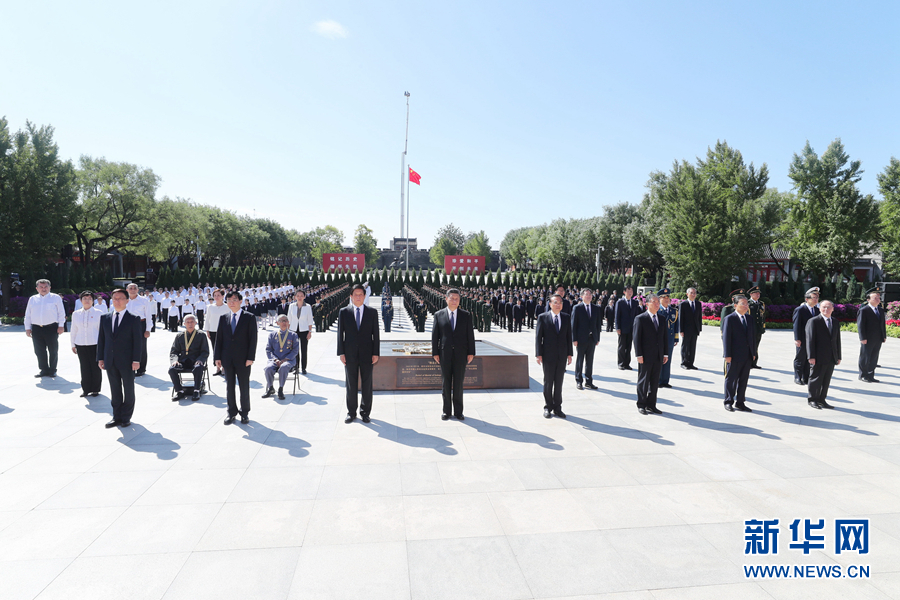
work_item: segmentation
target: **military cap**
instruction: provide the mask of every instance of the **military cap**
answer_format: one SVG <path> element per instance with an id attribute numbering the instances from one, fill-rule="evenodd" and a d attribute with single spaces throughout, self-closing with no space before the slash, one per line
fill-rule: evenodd
<path id="1" fill-rule="evenodd" d="M 810 297 L 813 293 L 818 294 L 820 293 L 820 288 L 818 287 L 812 287 L 805 292 L 805 296 L 806 298 Z"/>
<path id="2" fill-rule="evenodd" d="M 761 293 L 761 291 L 758 286 L 755 286 L 751 288 L 746 292 L 749 294 L 757 293 Z"/>
<path id="3" fill-rule="evenodd" d="M 733 302 L 733 300 L 735 296 L 740 296 L 744 295 L 745 291 L 744 289 L 740 288 L 739 289 L 733 290 L 729 295 Z"/>
<path id="4" fill-rule="evenodd" d="M 658 290 L 656 293 L 657 296 L 668 296 L 671 294 L 671 290 L 669 288 L 665 287 L 663 288 Z"/>
<path id="5" fill-rule="evenodd" d="M 876 286 L 870 289 L 865 292 L 865 297 L 867 298 L 873 293 L 877 293 L 881 294 L 883 291 L 880 285 L 876 285 Z"/>

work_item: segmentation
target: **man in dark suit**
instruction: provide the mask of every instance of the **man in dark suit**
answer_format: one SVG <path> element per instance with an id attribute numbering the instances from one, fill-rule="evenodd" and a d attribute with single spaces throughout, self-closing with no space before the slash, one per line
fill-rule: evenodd
<path id="1" fill-rule="evenodd" d="M 224 369 L 227 393 L 228 415 L 224 421 L 226 425 L 232 424 L 239 412 L 243 424 L 249 423 L 250 397 L 249 388 L 251 369 L 256 354 L 258 329 L 256 316 L 241 309 L 241 293 L 232 290 L 226 294 L 226 303 L 231 312 L 221 316 L 218 327 L 214 352 L 214 358 L 217 369 Z M 235 377 L 240 390 L 240 410 L 238 410 L 235 391 Z"/>
<path id="2" fill-rule="evenodd" d="M 702 304 L 697 298 L 697 289 L 692 287 L 687 289 L 687 300 L 680 302 L 681 329 L 680 333 L 682 341 L 681 356 L 682 360 L 681 367 L 686 370 L 697 370 L 694 364 L 697 340 L 702 330 Z"/>
<path id="3" fill-rule="evenodd" d="M 567 298 L 567 292 L 565 286 L 559 283 L 556 288 L 556 294 L 559 295 L 562 300 L 562 307 L 561 311 L 568 315 L 572 315 L 572 307 L 571 303 Z"/>
<path id="4" fill-rule="evenodd" d="M 472 362 L 476 353 L 474 331 L 470 312 L 459 309 L 460 299 L 459 289 L 451 288 L 446 293 L 446 308 L 440 310 L 435 313 L 432 334 L 432 353 L 434 360 L 441 366 L 443 407 L 442 420 L 448 420 L 452 414 L 459 420 L 464 420 L 463 409 L 463 395 L 466 366 Z"/>
<path id="5" fill-rule="evenodd" d="M 591 389 L 599 389 L 593 384 L 592 375 L 595 349 L 599 341 L 601 331 L 599 307 L 592 305 L 591 301 L 593 296 L 591 290 L 584 288 L 581 292 L 582 303 L 577 304 L 573 309 L 572 320 L 573 343 L 577 353 L 575 368 L 575 377 L 578 390 L 583 390 L 585 386 Z"/>
<path id="6" fill-rule="evenodd" d="M 633 330 L 633 324 L 636 317 L 641 311 L 638 301 L 632 298 L 633 290 L 631 286 L 626 286 L 624 293 L 624 297 L 618 300 L 615 306 L 615 327 L 618 337 L 618 368 L 621 370 L 633 370 L 630 365 Z"/>
<path id="7" fill-rule="evenodd" d="M 860 341 L 859 374 L 859 379 L 869 383 L 878 383 L 874 376 L 874 372 L 878 362 L 881 346 L 886 340 L 886 323 L 885 314 L 879 306 L 881 302 L 881 290 L 876 287 L 867 291 L 866 295 L 867 303 L 859 308 L 857 321 L 858 333 Z"/>
<path id="8" fill-rule="evenodd" d="M 607 300 L 603 310 L 606 321 L 606 331 L 611 333 L 614 329 L 614 324 L 615 320 L 614 316 L 617 300 L 615 291 L 613 291 Z"/>
<path id="9" fill-rule="evenodd" d="M 754 324 L 749 315 L 749 302 L 745 296 L 739 295 L 734 298 L 735 312 L 728 314 L 722 324 L 723 353 L 725 360 L 725 409 L 730 412 L 738 411 L 745 412 L 753 412 L 750 408 L 745 405 L 745 394 L 750 372 L 755 354 L 755 337 Z"/>
<path id="10" fill-rule="evenodd" d="M 126 427 L 130 426 L 135 404 L 134 373 L 139 369 L 143 349 L 144 331 L 142 320 L 127 311 L 128 293 L 123 289 L 116 289 L 110 294 L 114 310 L 101 317 L 97 349 L 97 359 L 100 368 L 106 371 L 111 390 L 111 404 L 114 418 L 104 426 L 111 428 L 115 426 Z"/>
<path id="11" fill-rule="evenodd" d="M 655 294 L 649 294 L 647 301 L 647 311 L 636 316 L 633 323 L 633 342 L 635 354 L 638 363 L 637 402 L 638 411 L 642 414 L 663 414 L 660 410 L 656 408 L 657 396 L 662 366 L 669 361 L 669 357 L 667 353 L 666 326 L 658 314 L 660 303 L 659 297 Z"/>
<path id="12" fill-rule="evenodd" d="M 795 383 L 799 385 L 808 385 L 810 370 L 807 353 L 805 328 L 808 321 L 819 313 L 818 305 L 819 287 L 813 287 L 805 292 L 805 303 L 795 308 L 792 315 L 794 342 L 796 347 L 794 363 Z"/>
<path id="13" fill-rule="evenodd" d="M 806 327 L 806 346 L 810 364 L 812 368 L 808 388 L 808 405 L 817 409 L 834 409 L 826 400 L 830 383 L 835 366 L 841 363 L 841 351 L 840 326 L 836 319 L 831 319 L 834 307 L 830 300 L 825 300 L 820 303 L 820 314 L 808 321 Z"/>
<path id="14" fill-rule="evenodd" d="M 351 294 L 351 304 L 341 309 L 338 318 L 337 343 L 337 353 L 345 367 L 346 402 L 348 413 L 344 423 L 350 423 L 355 420 L 358 408 L 363 423 L 369 423 L 373 393 L 373 369 L 380 356 L 380 343 L 377 311 L 373 308 L 365 305 L 365 288 L 358 284 L 353 287 Z M 360 406 L 357 396 L 361 383 L 362 401 Z"/>
<path id="15" fill-rule="evenodd" d="M 551 419 L 551 413 L 561 418 L 567 418 L 561 409 L 562 397 L 562 388 L 566 367 L 571 364 L 573 343 L 570 315 L 562 312 L 563 302 L 559 294 L 554 294 L 549 301 L 550 310 L 540 314 L 536 322 L 535 339 L 537 363 L 543 367 L 543 391 L 545 402 L 543 416 Z"/>

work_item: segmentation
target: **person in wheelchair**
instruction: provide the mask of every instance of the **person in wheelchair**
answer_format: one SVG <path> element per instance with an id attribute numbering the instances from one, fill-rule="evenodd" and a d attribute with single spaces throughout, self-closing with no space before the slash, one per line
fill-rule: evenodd
<path id="1" fill-rule="evenodd" d="M 169 374 L 174 386 L 176 394 L 172 401 L 177 401 L 185 398 L 185 392 L 180 377 L 181 373 L 192 372 L 194 381 L 192 399 L 194 401 L 199 400 L 203 383 L 203 376 L 210 352 L 206 335 L 197 328 L 197 318 L 192 314 L 186 314 L 183 320 L 185 331 L 175 337 L 170 352 L 170 363 Z"/>
<path id="2" fill-rule="evenodd" d="M 281 314 L 276 320 L 279 329 L 270 333 L 266 347 L 266 354 L 268 358 L 268 362 L 264 370 L 267 388 L 263 398 L 268 398 L 276 395 L 273 385 L 276 369 L 279 377 L 278 399 L 285 399 L 283 388 L 288 375 L 297 362 L 300 345 L 299 339 L 296 333 L 289 330 L 290 319 L 287 315 Z"/>

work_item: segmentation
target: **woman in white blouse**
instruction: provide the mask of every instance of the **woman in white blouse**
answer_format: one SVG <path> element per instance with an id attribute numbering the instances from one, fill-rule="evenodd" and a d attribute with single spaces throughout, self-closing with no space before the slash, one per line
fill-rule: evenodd
<path id="1" fill-rule="evenodd" d="M 300 361 L 298 361 L 298 367 L 306 375 L 308 341 L 311 337 L 314 322 L 311 307 L 305 303 L 305 294 L 302 290 L 298 290 L 295 295 L 296 302 L 292 303 L 288 310 L 288 314 L 290 321 L 289 329 L 297 333 L 300 341 Z"/>
<path id="2" fill-rule="evenodd" d="M 81 373 L 81 384 L 83 392 L 80 397 L 98 396 L 102 383 L 102 372 L 98 364 L 97 355 L 97 348 L 101 316 L 105 313 L 99 308 L 93 306 L 93 293 L 85 291 L 80 294 L 81 308 L 73 312 L 71 323 L 70 339 L 73 353 L 77 354 L 80 363 Z"/>

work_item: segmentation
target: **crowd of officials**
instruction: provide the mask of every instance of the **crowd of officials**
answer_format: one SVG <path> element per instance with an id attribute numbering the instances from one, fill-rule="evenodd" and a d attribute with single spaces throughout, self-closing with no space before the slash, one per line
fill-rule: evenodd
<path id="1" fill-rule="evenodd" d="M 187 397 L 182 377 L 191 374 L 191 399 L 198 400 L 211 355 L 218 374 L 226 378 L 229 424 L 239 417 L 247 423 L 250 408 L 249 381 L 259 331 L 273 327 L 266 340 L 265 397 L 285 398 L 283 388 L 291 372 L 307 374 L 307 345 L 314 329 L 322 333 L 337 321 L 337 352 L 346 368 L 348 423 L 359 414 L 368 422 L 372 399 L 372 369 L 379 356 L 378 312 L 367 304 L 372 291 L 368 284 L 333 288 L 269 284 L 237 287 L 192 286 L 146 292 L 134 284 L 112 291 L 109 306 L 88 291 L 79 296 L 81 307 L 72 313 L 70 342 L 81 366 L 82 397 L 99 395 L 103 370 L 107 371 L 114 415 L 107 427 L 129 426 L 134 407 L 134 379 L 146 373 L 147 341 L 159 321 L 175 334 L 169 356 L 174 401 Z M 408 286 L 402 290 L 403 303 L 418 332 L 424 331 L 429 312 L 434 314 L 432 340 L 434 360 L 442 365 L 444 418 L 463 418 L 462 389 L 465 367 L 475 355 L 474 331 L 490 332 L 492 324 L 512 333 L 534 328 L 535 355 L 544 372 L 544 417 L 562 417 L 562 379 L 574 355 L 576 389 L 598 389 L 593 380 L 594 351 L 604 327 L 617 335 L 617 363 L 619 370 L 631 370 L 632 351 L 638 365 L 637 406 L 641 414 L 661 414 L 656 405 L 658 387 L 671 388 L 670 375 L 675 346 L 681 344 L 681 368 L 694 371 L 697 339 L 703 329 L 702 306 L 693 287 L 687 290 L 687 300 L 673 300 L 667 287 L 637 299 L 628 285 L 621 297 L 588 289 L 574 290 L 561 285 L 553 289 L 479 288 L 465 290 L 424 286 L 420 292 Z M 819 299 L 820 288 L 810 288 L 793 314 L 794 382 L 808 388 L 808 404 L 815 409 L 833 409 L 826 399 L 834 367 L 841 362 L 840 324 L 832 318 L 833 302 Z M 725 410 L 752 412 L 744 401 L 750 370 L 758 366 L 760 340 L 765 331 L 765 307 L 758 288 L 735 290 L 720 316 L 725 378 Z M 28 303 L 25 318 L 25 333 L 32 339 L 40 370 L 34 377 L 55 377 L 58 359 L 58 336 L 65 331 L 66 317 L 61 298 L 50 291 L 50 282 L 42 278 Z M 881 346 L 886 340 L 885 315 L 881 306 L 881 289 L 868 289 L 865 304 L 859 308 L 857 325 L 860 342 L 859 380 L 873 384 Z M 381 316 L 388 333 L 394 316 L 389 288 L 382 291 Z"/>

